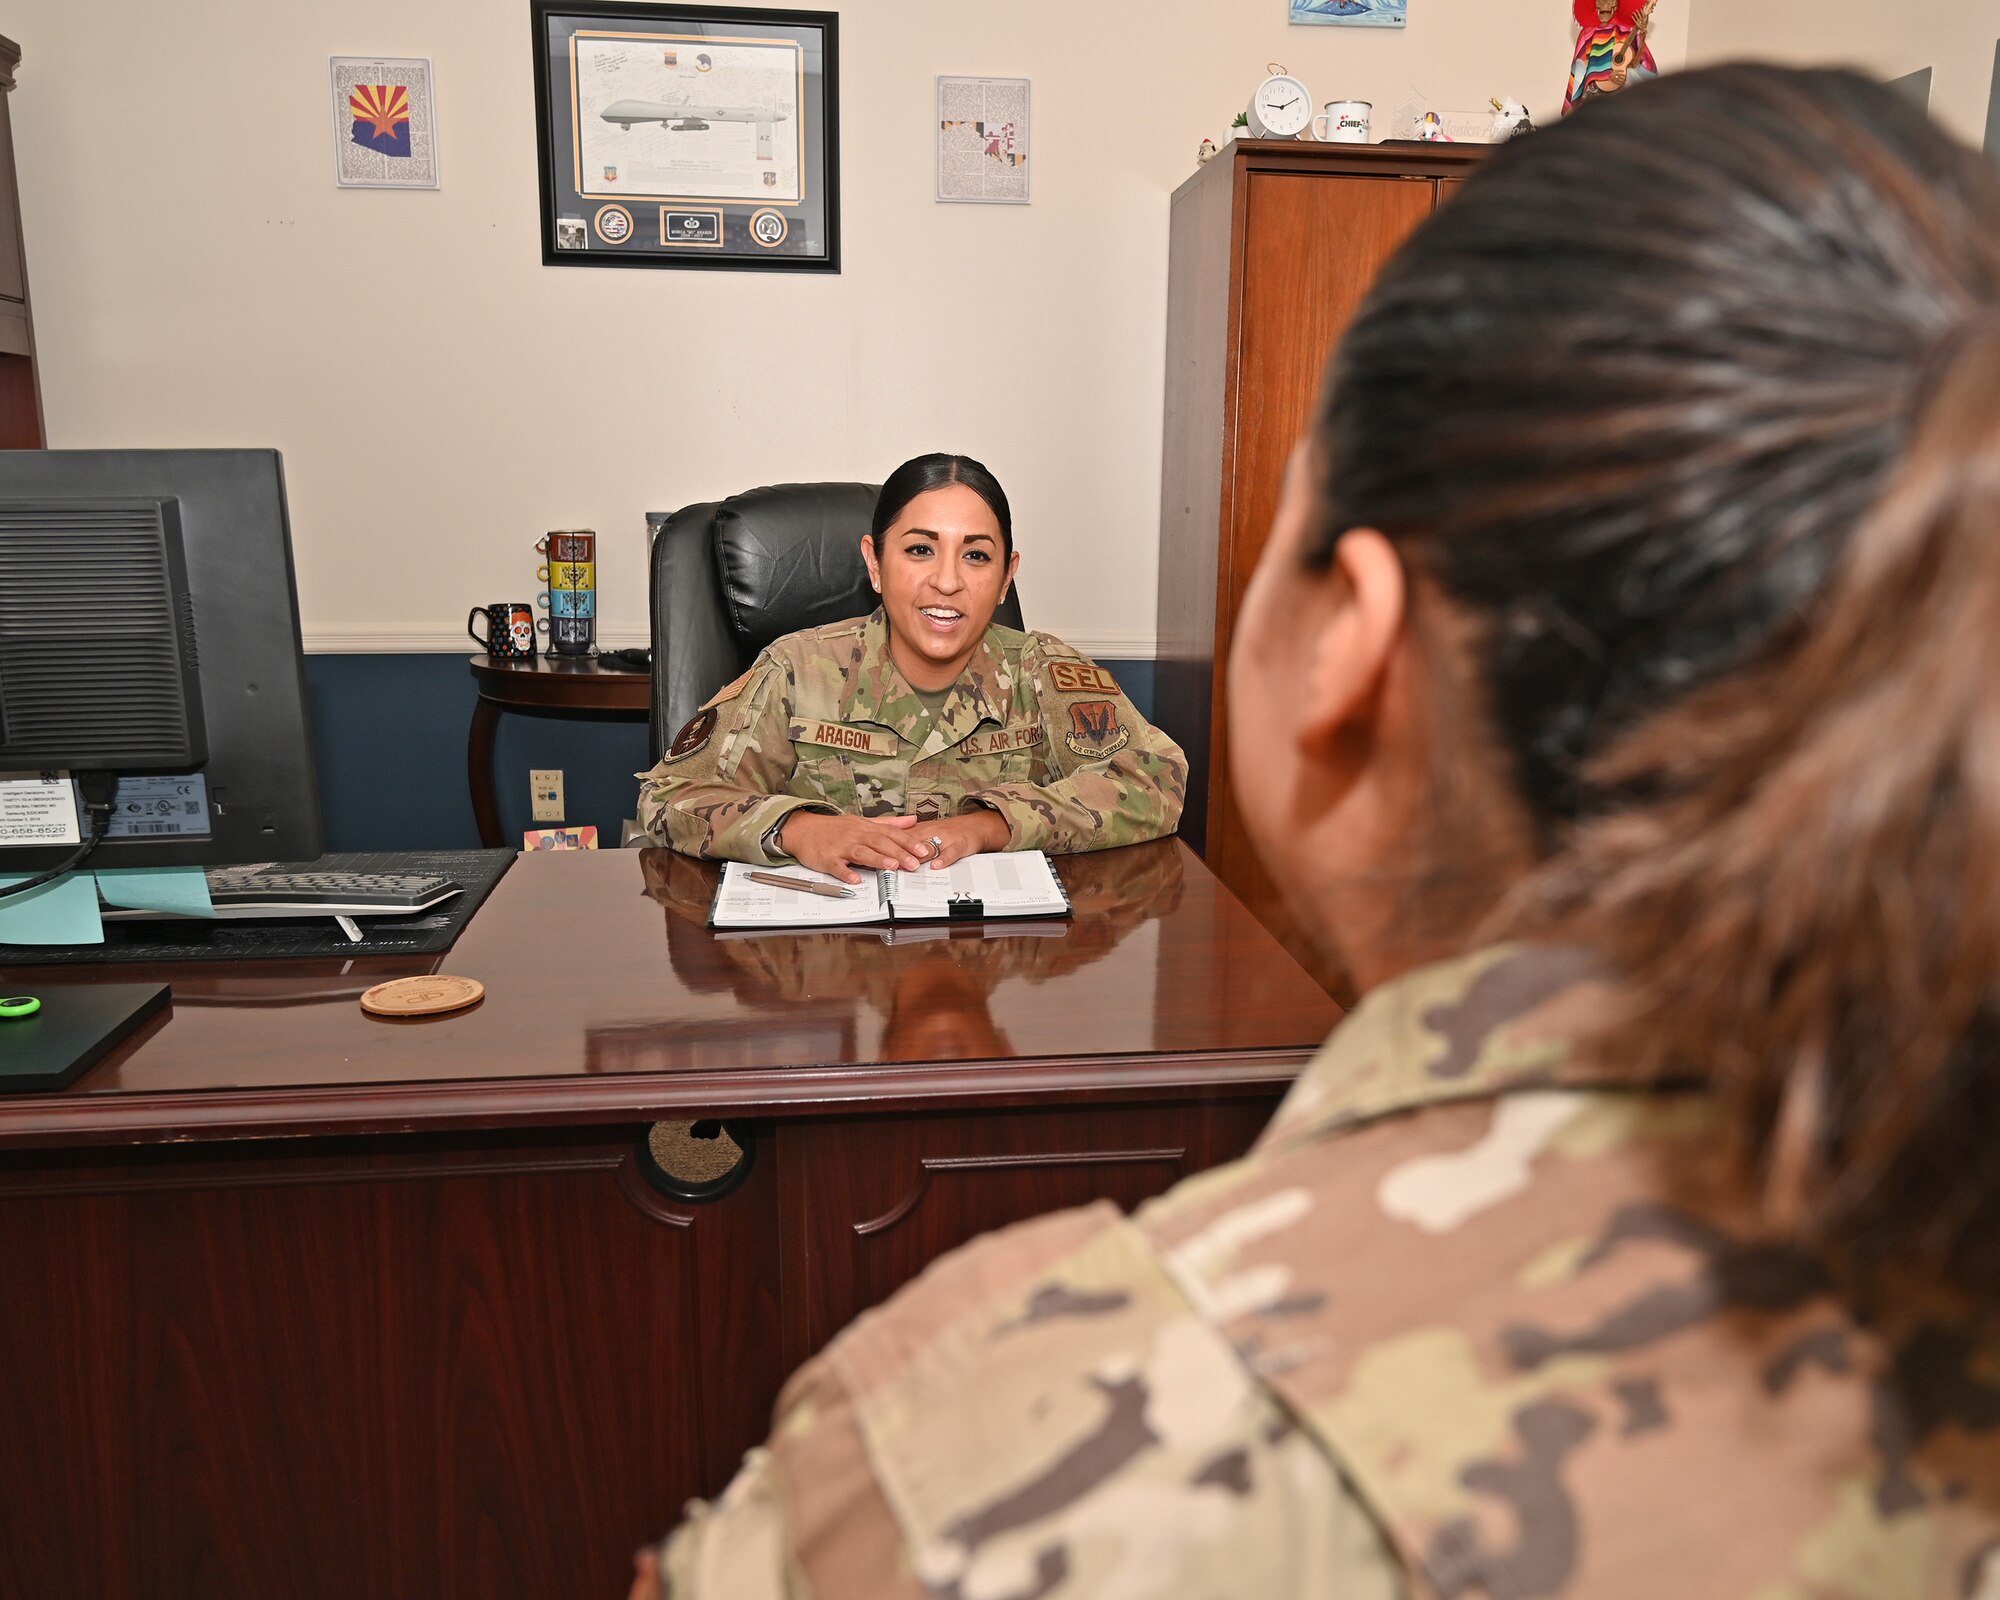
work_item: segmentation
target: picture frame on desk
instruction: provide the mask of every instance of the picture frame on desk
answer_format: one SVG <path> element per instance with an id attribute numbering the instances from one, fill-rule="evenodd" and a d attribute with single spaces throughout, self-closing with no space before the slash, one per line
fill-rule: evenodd
<path id="1" fill-rule="evenodd" d="M 543 265 L 828 272 L 840 271 L 838 127 L 838 17 L 832 12 L 699 5 L 531 0 Z"/>

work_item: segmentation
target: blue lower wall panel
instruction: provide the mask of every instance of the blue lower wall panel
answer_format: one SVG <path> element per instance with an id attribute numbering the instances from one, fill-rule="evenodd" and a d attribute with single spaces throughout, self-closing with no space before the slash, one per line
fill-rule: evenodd
<path id="1" fill-rule="evenodd" d="M 477 688 L 464 654 L 316 654 L 305 658 L 326 845 L 328 851 L 472 847 L 479 843 L 469 797 L 466 748 Z M 530 825 L 527 774 L 532 767 L 563 770 L 569 824 L 596 824 L 603 845 L 616 847 L 621 822 L 635 811 L 635 774 L 650 763 L 646 720 L 620 713 L 555 715 L 503 712 L 496 740 L 497 795 L 508 840 L 516 843 Z M 1153 662 L 1103 661 L 1144 715 L 1152 714 Z"/>
<path id="2" fill-rule="evenodd" d="M 1106 660 L 1100 663 L 1111 673 L 1142 715 L 1151 721 L 1154 709 L 1154 662 L 1149 659 L 1122 661 Z"/>

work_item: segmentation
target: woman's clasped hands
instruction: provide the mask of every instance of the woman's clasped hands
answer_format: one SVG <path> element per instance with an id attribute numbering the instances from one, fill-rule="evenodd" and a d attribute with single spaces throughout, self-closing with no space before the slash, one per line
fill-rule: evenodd
<path id="1" fill-rule="evenodd" d="M 860 882 L 860 870 L 914 871 L 927 866 L 943 868 L 973 853 L 1006 849 L 1010 838 L 1009 826 L 997 812 L 983 807 L 949 818 L 925 821 L 912 816 L 863 817 L 798 810 L 785 817 L 776 841 L 780 849 L 804 866 L 852 884 Z"/>

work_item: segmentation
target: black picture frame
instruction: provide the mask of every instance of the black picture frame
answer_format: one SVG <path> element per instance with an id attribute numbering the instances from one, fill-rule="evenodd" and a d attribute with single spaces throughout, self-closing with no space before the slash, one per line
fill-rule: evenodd
<path id="1" fill-rule="evenodd" d="M 615 0 L 531 0 L 542 262 L 547 265 L 839 273 L 838 16 L 833 12 Z M 686 139 L 701 139 L 722 154 L 707 171 L 681 153 Z M 707 102 L 697 98 L 705 80 L 722 86 Z"/>

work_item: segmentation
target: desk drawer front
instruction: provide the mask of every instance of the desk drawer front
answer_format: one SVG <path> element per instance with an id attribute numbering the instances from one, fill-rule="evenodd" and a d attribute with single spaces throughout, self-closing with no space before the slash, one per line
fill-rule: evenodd
<path id="1" fill-rule="evenodd" d="M 855 1315 L 887 1297 L 938 1256 L 982 1233 L 1055 1210 L 1108 1198 L 1128 1210 L 1196 1172 L 1246 1152 L 1278 1104 L 1276 1094 L 1221 1101 L 965 1113 L 810 1122 L 779 1125 L 787 1262 L 803 1262 L 803 1281 L 787 1285 L 787 1363 L 817 1351 Z"/>

